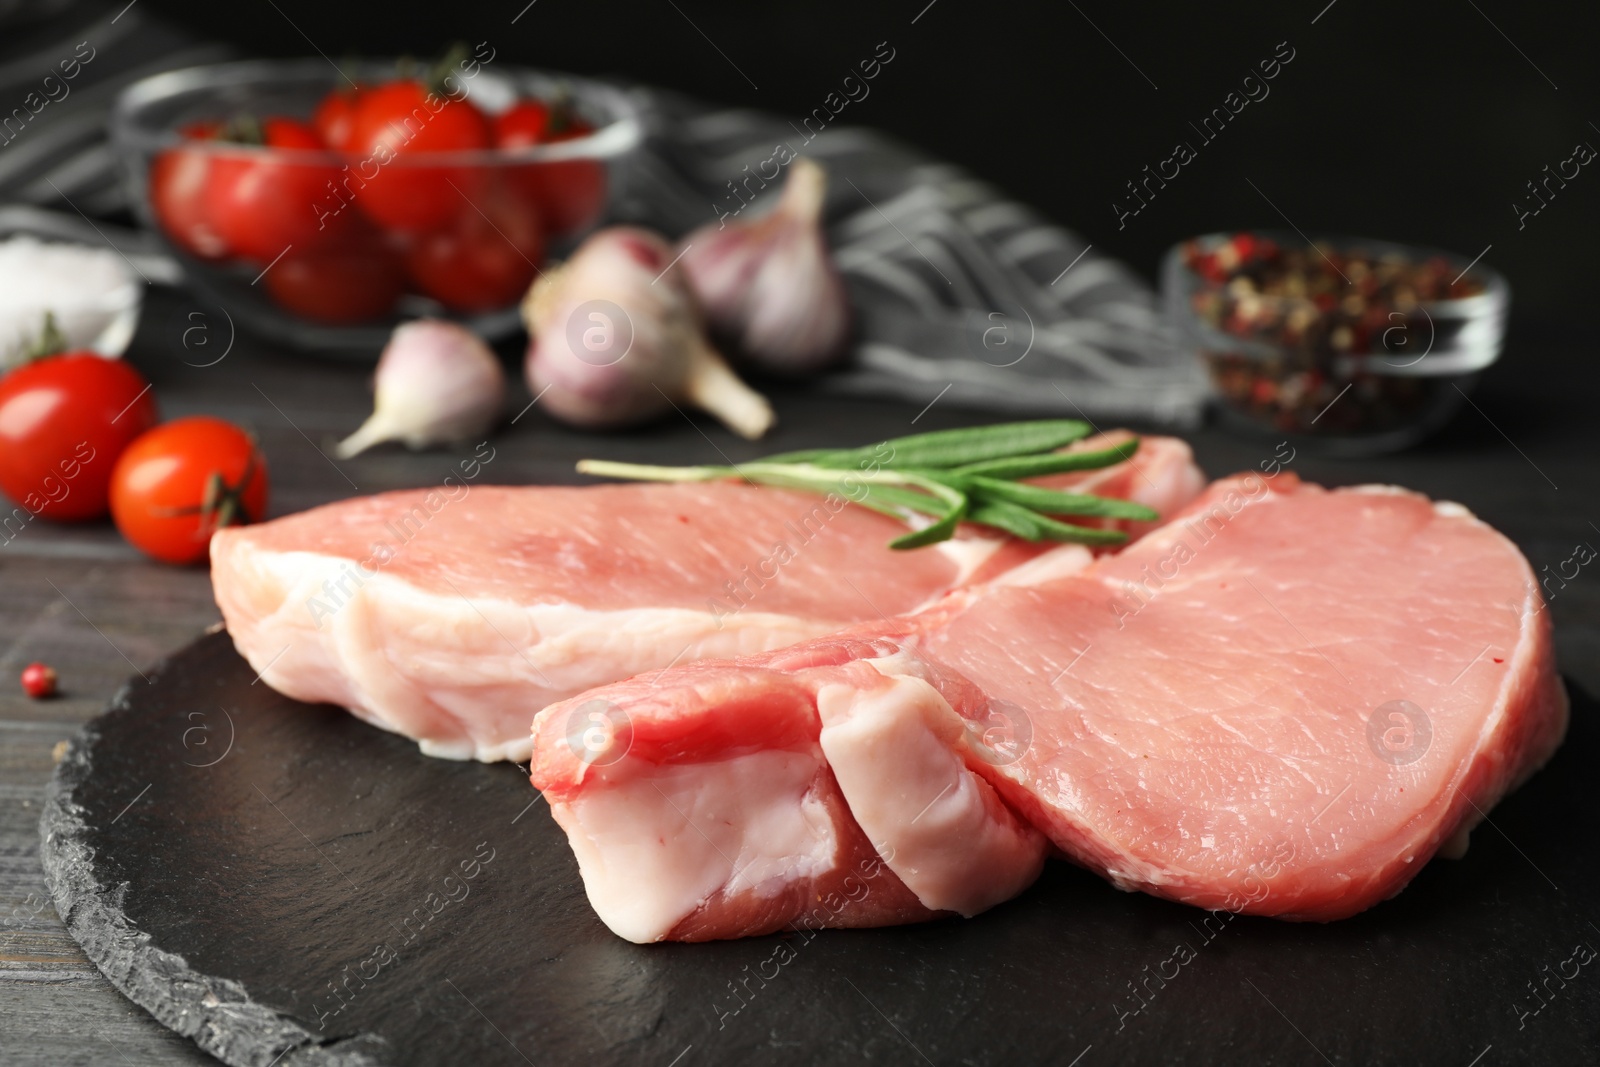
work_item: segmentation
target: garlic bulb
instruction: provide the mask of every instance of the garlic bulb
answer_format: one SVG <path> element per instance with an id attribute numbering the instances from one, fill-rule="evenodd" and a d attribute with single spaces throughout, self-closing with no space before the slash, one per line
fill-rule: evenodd
<path id="1" fill-rule="evenodd" d="M 682 266 L 702 306 L 714 336 L 728 340 L 731 351 L 768 370 L 791 373 L 815 371 L 844 355 L 851 325 L 848 299 L 843 282 L 829 254 L 821 228 L 821 215 L 827 176 L 822 167 L 805 157 L 795 158 L 778 203 L 772 211 L 754 221 L 708 224 L 682 240 Z"/>
<path id="2" fill-rule="evenodd" d="M 414 449 L 475 438 L 492 428 L 502 411 L 506 391 L 505 374 L 494 354 L 476 334 L 457 324 L 440 320 L 422 319 L 397 326 L 382 354 L 375 375 L 375 405 L 373 413 L 357 431 L 338 445 L 337 456 L 348 459 L 384 441 L 399 441 Z"/>
<path id="3" fill-rule="evenodd" d="M 540 276 L 524 301 L 523 315 L 531 336 L 526 365 L 528 384 L 542 405 L 558 418 L 581 427 L 604 428 L 630 424 L 663 413 L 682 400 L 709 412 L 745 438 L 759 438 L 775 421 L 768 401 L 741 382 L 705 338 L 698 309 L 664 239 L 646 230 L 617 226 L 591 235 L 565 264 Z"/>

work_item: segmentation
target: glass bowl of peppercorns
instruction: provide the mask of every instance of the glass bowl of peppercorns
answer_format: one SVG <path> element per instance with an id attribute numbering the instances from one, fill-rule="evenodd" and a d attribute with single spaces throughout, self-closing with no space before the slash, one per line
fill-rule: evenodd
<path id="1" fill-rule="evenodd" d="M 1479 373 L 1499 357 L 1509 305 L 1509 286 L 1496 271 L 1451 253 L 1360 238 L 1305 239 L 1293 232 L 1253 231 L 1199 236 L 1173 247 L 1163 263 L 1163 297 L 1181 344 L 1196 353 L 1208 375 L 1221 420 L 1245 430 L 1290 439 L 1328 455 L 1378 455 L 1411 446 L 1444 425 L 1465 399 Z"/>

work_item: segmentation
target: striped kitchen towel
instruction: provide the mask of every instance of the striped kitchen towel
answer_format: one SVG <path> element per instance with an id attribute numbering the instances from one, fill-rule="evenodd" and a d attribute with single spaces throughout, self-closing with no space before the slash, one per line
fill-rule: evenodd
<path id="1" fill-rule="evenodd" d="M 141 78 L 167 70 L 227 59 L 232 50 L 175 28 L 125 0 L 54 3 L 29 26 L 0 26 L 0 202 L 46 207 L 94 219 L 124 215 L 127 205 L 106 127 L 111 106 L 122 89 Z"/>
<path id="2" fill-rule="evenodd" d="M 646 145 L 620 214 L 676 235 L 734 213 L 759 212 L 782 180 L 782 174 L 763 185 L 783 160 L 806 153 L 829 169 L 828 233 L 858 316 L 855 358 L 825 379 L 826 388 L 844 392 L 1015 412 L 1073 415 L 1099 421 L 1141 420 L 1179 428 L 1197 424 L 1207 389 L 1196 360 L 1178 349 L 1150 289 L 1126 267 L 974 177 L 876 131 L 852 127 L 801 128 L 766 113 L 714 109 L 672 94 L 639 88 L 633 92 L 645 117 Z"/>

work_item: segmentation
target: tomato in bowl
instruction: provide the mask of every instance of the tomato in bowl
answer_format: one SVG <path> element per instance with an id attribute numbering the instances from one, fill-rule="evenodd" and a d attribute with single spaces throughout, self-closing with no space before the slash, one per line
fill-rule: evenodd
<path id="1" fill-rule="evenodd" d="M 423 314 L 456 317 L 492 339 L 517 329 L 516 305 L 548 255 L 559 255 L 602 221 L 626 178 L 641 130 L 626 94 L 601 83 L 504 66 L 487 49 L 430 70 L 400 63 L 360 62 L 333 67 L 322 59 L 231 63 L 168 72 L 136 82 L 120 95 L 111 124 L 132 201 L 146 226 L 158 234 L 183 262 L 190 285 L 262 335 L 309 350 L 371 358 L 397 321 Z M 530 135 L 526 115 L 540 111 L 547 121 Z"/>

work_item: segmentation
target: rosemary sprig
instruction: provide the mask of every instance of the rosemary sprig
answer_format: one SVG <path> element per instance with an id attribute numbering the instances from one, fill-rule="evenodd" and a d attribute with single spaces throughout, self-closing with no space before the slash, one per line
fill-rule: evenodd
<path id="1" fill-rule="evenodd" d="M 1121 544 L 1128 538 L 1125 532 L 1073 525 L 1054 516 L 1082 516 L 1154 521 L 1158 513 L 1132 502 L 1058 491 L 1019 481 L 1061 472 L 1102 468 L 1130 458 L 1138 449 L 1138 437 L 1105 449 L 1073 452 L 1055 451 L 1087 436 L 1093 428 L 1078 420 L 1041 420 L 918 434 L 858 448 L 809 450 L 781 454 L 734 466 L 668 467 L 588 459 L 578 462 L 578 472 L 625 480 L 692 482 L 731 479 L 839 496 L 910 524 L 920 515 L 934 520 L 889 542 L 892 549 L 914 549 L 951 538 L 962 521 L 990 526 L 1029 541 L 1047 540 L 1097 545 Z"/>

